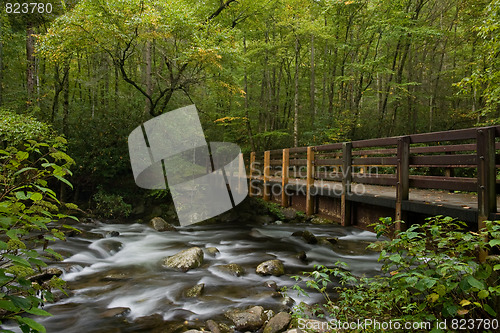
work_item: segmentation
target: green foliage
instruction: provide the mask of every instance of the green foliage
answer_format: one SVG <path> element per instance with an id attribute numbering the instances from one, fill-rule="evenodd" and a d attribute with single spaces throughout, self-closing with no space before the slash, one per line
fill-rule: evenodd
<path id="1" fill-rule="evenodd" d="M 265 201 L 259 198 L 256 199 L 267 209 L 269 213 L 273 215 L 277 218 L 281 220 L 285 220 L 286 219 L 283 213 L 280 205 L 269 201 Z"/>
<path id="2" fill-rule="evenodd" d="M 124 202 L 122 196 L 115 194 L 111 194 L 107 193 L 100 187 L 97 192 L 93 197 L 93 201 L 95 202 L 95 208 L 94 212 L 99 215 L 108 218 L 128 217 L 132 210 L 132 206 Z"/>
<path id="3" fill-rule="evenodd" d="M 20 148 L 9 147 L 0 151 L 0 234 L 2 235 L 0 243 L 0 308 L 2 315 L 1 320 L 16 320 L 23 332 L 45 332 L 44 327 L 31 318 L 23 316 L 26 314 L 46 316 L 50 314 L 40 308 L 45 303 L 53 300 L 51 289 L 55 288 L 62 289 L 63 281 L 54 276 L 51 280 L 40 283 L 30 278 L 47 266 L 43 259 L 61 257 L 47 246 L 49 241 L 65 238 L 62 229 L 54 225 L 54 221 L 75 217 L 62 214 L 58 208 L 63 205 L 50 187 L 50 183 L 61 182 L 71 186 L 65 177 L 72 174 L 68 169 L 74 162 L 67 154 L 60 150 L 63 142 L 50 145 L 29 140 Z"/>
<path id="4" fill-rule="evenodd" d="M 361 318 L 377 318 L 395 321 L 432 321 L 448 318 L 497 318 L 498 306 L 495 302 L 500 293 L 498 269 L 500 265 L 493 266 L 490 262 L 481 263 L 476 259 L 480 250 L 490 250 L 500 244 L 500 223 L 488 221 L 485 229 L 478 233 L 466 231 L 464 224 L 449 217 L 437 216 L 426 220 L 422 225 L 413 224 L 405 231 L 398 233 L 397 238 L 380 242 L 383 248 L 379 259 L 383 264 L 383 275 L 372 277 L 356 277 L 345 269 L 345 264 L 337 262 L 335 267 L 316 266 L 313 272 L 305 273 L 306 277 L 295 277 L 296 280 L 306 280 L 309 287 L 325 295 L 326 307 L 332 316 L 343 321 L 351 321 Z M 374 225 L 378 236 L 387 235 L 394 225 L 391 218 L 381 218 L 381 223 Z M 331 298 L 332 291 L 336 293 L 335 300 Z M 331 287 L 333 282 L 337 282 L 339 286 Z"/>
<path id="5" fill-rule="evenodd" d="M 43 141 L 53 143 L 57 136 L 54 130 L 48 125 L 42 122 L 41 122 L 30 116 L 17 114 L 8 109 L 0 108 L 0 142 L 4 142 L 4 148 L 7 146 L 15 146 L 26 140 L 32 140 Z"/>

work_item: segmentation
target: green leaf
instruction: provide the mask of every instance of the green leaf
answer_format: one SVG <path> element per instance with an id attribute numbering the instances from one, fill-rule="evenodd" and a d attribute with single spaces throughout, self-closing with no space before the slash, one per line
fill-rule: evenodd
<path id="1" fill-rule="evenodd" d="M 490 240 L 488 244 L 492 247 L 500 245 L 500 239 L 492 239 L 494 240 Z"/>
<path id="2" fill-rule="evenodd" d="M 500 270 L 500 264 L 496 264 L 493 269 L 496 270 L 494 271 Z"/>
<path id="3" fill-rule="evenodd" d="M 66 179 L 58 175 L 54 175 L 55 179 L 56 178 L 67 185 L 72 189 L 73 189 L 73 185 Z"/>
<path id="4" fill-rule="evenodd" d="M 494 317 L 498 316 L 497 315 L 496 311 L 494 311 L 493 307 L 492 309 L 490 305 L 486 304 L 484 304 L 484 308 L 487 313 Z"/>
<path id="5" fill-rule="evenodd" d="M 13 255 L 9 254 L 4 254 L 3 256 L 6 258 L 10 259 L 13 262 L 22 266 L 26 267 L 31 268 L 31 264 L 26 260 L 25 259 L 18 256 Z"/>
<path id="6" fill-rule="evenodd" d="M 0 308 L 9 311 L 14 312 L 18 312 L 19 310 L 19 308 L 13 304 L 13 302 L 9 300 L 0 300 Z"/>
<path id="7" fill-rule="evenodd" d="M 472 276 L 468 276 L 467 278 L 467 282 L 468 282 L 470 286 L 480 289 L 484 289 L 484 283 L 478 280 Z"/>
<path id="8" fill-rule="evenodd" d="M 37 170 L 36 168 L 30 167 L 27 167 L 23 168 L 14 173 L 14 176 L 16 176 L 26 171 L 31 170 Z"/>
<path id="9" fill-rule="evenodd" d="M 38 201 L 42 200 L 43 196 L 41 193 L 36 192 L 31 195 L 30 199 L 34 201 Z"/>
<path id="10" fill-rule="evenodd" d="M 38 332 L 42 333 L 46 333 L 46 330 L 44 326 L 32 319 L 28 317 L 19 317 L 18 321 L 19 321 L 26 324 L 27 325 L 31 328 Z"/>
<path id="11" fill-rule="evenodd" d="M 401 262 L 401 256 L 398 254 L 394 254 L 390 256 L 389 259 L 390 260 L 396 263 L 397 263 Z"/>
<path id="12" fill-rule="evenodd" d="M 30 309 L 25 312 L 27 312 L 34 315 L 45 316 L 52 316 L 52 314 L 42 309 L 33 307 L 33 308 Z"/>
<path id="13" fill-rule="evenodd" d="M 23 191 L 17 191 L 15 194 L 17 199 L 22 200 L 26 200 L 30 198 L 27 196 L 26 195 Z"/>
<path id="14" fill-rule="evenodd" d="M 10 298 L 14 305 L 21 309 L 26 311 L 26 310 L 31 308 L 32 307 L 32 303 L 27 299 L 22 297 L 14 296 L 7 296 Z"/>
<path id="15" fill-rule="evenodd" d="M 46 248 L 45 251 L 46 252 L 50 254 L 56 258 L 57 259 L 61 261 L 64 259 L 63 256 L 58 253 L 52 249 L 50 248 Z"/>
<path id="16" fill-rule="evenodd" d="M 489 291 L 485 290 L 481 290 L 478 294 L 479 299 L 484 299 L 488 297 L 489 295 Z"/>

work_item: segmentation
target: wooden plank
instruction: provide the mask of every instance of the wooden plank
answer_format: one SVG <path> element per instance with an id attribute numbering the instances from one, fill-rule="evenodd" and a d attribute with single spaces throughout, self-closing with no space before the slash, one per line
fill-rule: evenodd
<path id="1" fill-rule="evenodd" d="M 373 176 L 369 176 L 357 174 L 353 174 L 352 177 L 352 181 L 356 183 L 375 185 L 378 185 L 393 186 L 397 185 L 397 179 L 395 175 L 385 175 L 381 174 Z"/>
<path id="2" fill-rule="evenodd" d="M 397 180 L 396 189 L 396 199 L 395 216 L 396 224 L 395 226 L 397 231 L 401 231 L 402 229 L 401 221 L 405 219 L 404 213 L 402 207 L 402 202 L 409 200 L 409 178 L 410 144 L 410 137 L 408 136 L 398 138 L 397 155 L 397 165 L 396 176 Z"/>
<path id="3" fill-rule="evenodd" d="M 289 152 L 290 154 L 297 153 L 307 153 L 307 148 L 309 147 L 297 147 L 293 148 L 289 148 Z"/>
<path id="4" fill-rule="evenodd" d="M 333 143 L 335 144 L 330 144 L 315 146 L 314 149 L 317 152 L 325 151 L 340 150 L 342 149 L 342 143 Z"/>
<path id="5" fill-rule="evenodd" d="M 436 132 L 419 134 L 410 135 L 411 143 L 422 143 L 435 142 L 452 141 L 459 140 L 476 139 L 476 129 L 463 129 L 461 130 L 457 130 Z"/>
<path id="6" fill-rule="evenodd" d="M 281 206 L 284 207 L 288 207 L 289 205 L 289 199 L 287 195 L 286 187 L 288 183 L 289 179 L 289 149 L 283 149 L 282 154 L 283 154 L 282 159 L 282 177 L 281 198 Z"/>
<path id="7" fill-rule="evenodd" d="M 360 165 L 367 166 L 374 165 L 395 166 L 397 163 L 397 158 L 395 157 L 363 157 L 361 158 L 354 158 L 352 161 L 352 165 Z"/>
<path id="8" fill-rule="evenodd" d="M 313 201 L 314 199 L 311 193 L 312 189 L 314 185 L 314 152 L 313 147 L 307 147 L 307 178 L 306 206 L 306 215 L 310 215 L 314 214 L 314 203 Z"/>
<path id="9" fill-rule="evenodd" d="M 353 145 L 350 141 L 343 144 L 343 155 L 342 176 L 343 174 L 342 183 L 342 187 L 343 189 L 341 197 L 341 225 L 346 226 L 351 225 L 351 221 L 352 217 L 351 212 L 351 204 L 349 200 L 348 201 L 348 196 L 351 191 L 352 173 L 352 149 Z"/>
<path id="10" fill-rule="evenodd" d="M 438 166 L 461 166 L 465 167 L 470 166 L 475 166 L 477 163 L 477 156 L 474 154 L 465 154 L 461 155 L 440 155 L 418 156 L 410 156 L 410 166 L 427 166 L 431 165 Z"/>
<path id="11" fill-rule="evenodd" d="M 264 156 L 264 163 L 263 184 L 263 200 L 265 201 L 269 201 L 270 199 L 269 183 L 270 171 L 270 151 L 265 151 Z"/>
<path id="12" fill-rule="evenodd" d="M 426 147 L 411 147 L 410 150 L 411 154 L 433 153 L 454 152 L 458 152 L 475 151 L 476 149 L 476 145 L 475 143 L 473 144 L 451 145 L 432 146 Z"/>
<path id="13" fill-rule="evenodd" d="M 397 153 L 396 148 L 391 148 L 387 149 L 374 149 L 368 150 L 370 149 L 362 150 L 356 150 L 352 152 L 353 156 L 368 155 L 394 155 Z"/>
<path id="14" fill-rule="evenodd" d="M 316 159 L 315 161 L 315 165 L 320 166 L 331 166 L 342 165 L 342 163 L 343 163 L 341 159 Z"/>
<path id="15" fill-rule="evenodd" d="M 289 164 L 291 166 L 306 166 L 307 164 L 307 159 L 290 159 Z"/>
<path id="16" fill-rule="evenodd" d="M 475 192 L 477 189 L 477 180 L 474 178 L 452 177 L 426 176 L 410 176 L 410 187 L 418 188 L 431 189 L 436 189 L 456 191 L 468 191 Z"/>
<path id="17" fill-rule="evenodd" d="M 379 146 L 392 146 L 397 145 L 398 139 L 398 137 L 390 137 L 388 138 L 381 138 L 365 140 L 357 141 L 353 141 L 352 144 L 352 148 L 376 147 Z"/>
<path id="18" fill-rule="evenodd" d="M 282 161 L 281 159 L 277 160 L 279 159 L 273 159 L 275 160 L 270 160 L 270 165 L 273 166 L 277 166 L 277 165 L 281 166 L 282 165 Z"/>

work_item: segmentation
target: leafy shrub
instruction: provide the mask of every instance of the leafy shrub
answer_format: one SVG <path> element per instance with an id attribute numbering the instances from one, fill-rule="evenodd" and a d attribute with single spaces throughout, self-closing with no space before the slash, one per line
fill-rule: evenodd
<path id="1" fill-rule="evenodd" d="M 50 260 L 63 258 L 47 246 L 49 241 L 65 238 L 61 228 L 54 225 L 56 221 L 68 218 L 76 218 L 60 213 L 59 209 L 62 205 L 49 184 L 55 181 L 71 185 L 64 177 L 71 174 L 69 167 L 75 162 L 59 148 L 65 144 L 64 138 L 58 138 L 55 144 L 50 146 L 45 143 L 40 143 L 30 140 L 20 149 L 11 147 L 0 151 L 0 321 L 15 320 L 23 332 L 46 332 L 44 327 L 24 314 L 39 315 L 50 315 L 40 307 L 46 302 L 53 301 L 52 288 L 61 288 L 64 282 L 54 275 L 49 281 L 43 282 L 31 278 L 36 274 L 42 272 L 42 268 L 47 266 L 43 260 L 50 256 Z M 74 229 L 63 224 L 62 228 Z"/>
<path id="2" fill-rule="evenodd" d="M 15 146 L 27 140 L 35 140 L 41 142 L 46 142 L 50 144 L 54 143 L 55 139 L 57 136 L 56 132 L 48 125 L 42 122 L 41 122 L 30 116 L 17 114 L 5 108 L 0 108 L 0 142 L 4 142 L 5 146 L 3 148 L 7 146 Z"/>
<path id="3" fill-rule="evenodd" d="M 497 319 L 498 306 L 497 300 L 500 295 L 500 289 L 498 285 L 500 265 L 494 265 L 489 262 L 482 263 L 477 260 L 479 250 L 491 250 L 500 244 L 500 223 L 488 221 L 485 229 L 480 232 L 466 231 L 464 224 L 449 217 L 437 216 L 426 220 L 422 225 L 412 225 L 405 231 L 399 233 L 395 239 L 379 242 L 383 247 L 379 260 L 383 262 L 383 275 L 374 277 L 356 277 L 342 267 L 344 263 L 336 263 L 336 267 L 316 266 L 313 272 L 305 273 L 306 277 L 296 276 L 295 280 L 306 280 L 307 287 L 317 290 L 325 296 L 327 308 L 333 317 L 343 321 L 353 321 L 359 318 L 399 321 L 425 321 L 432 322 L 449 318 L 470 319 L 480 318 L 487 319 Z M 391 218 L 384 218 L 375 227 L 378 237 L 390 232 L 393 222 Z M 332 281 L 341 286 L 330 288 Z M 330 292 L 335 292 L 336 299 L 332 300 Z"/>
<path id="4" fill-rule="evenodd" d="M 115 194 L 111 194 L 107 193 L 101 188 L 99 188 L 98 192 L 92 197 L 96 205 L 95 209 L 95 213 L 101 216 L 108 218 L 128 217 L 132 210 L 132 206 L 124 202 L 122 196 Z"/>

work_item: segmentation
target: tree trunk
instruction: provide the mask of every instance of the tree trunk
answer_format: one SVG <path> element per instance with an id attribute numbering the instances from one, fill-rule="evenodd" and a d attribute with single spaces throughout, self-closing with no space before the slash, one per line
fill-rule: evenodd
<path id="1" fill-rule="evenodd" d="M 34 45 L 34 35 L 33 26 L 31 22 L 28 22 L 26 28 L 26 58 L 27 62 L 26 75 L 27 90 L 28 102 L 28 107 L 32 107 L 33 100 L 35 93 L 35 68 Z"/>
<path id="2" fill-rule="evenodd" d="M 68 59 L 65 63 L 64 71 L 63 92 L 63 112 L 62 129 L 62 133 L 66 135 L 68 134 L 67 131 L 67 124 L 69 113 L 69 76 L 70 64 L 70 60 Z"/>
<path id="3" fill-rule="evenodd" d="M 252 150 L 255 153 L 256 149 L 253 137 L 251 126 L 249 115 L 249 97 L 248 93 L 247 76 L 247 69 L 245 65 L 244 72 L 244 85 L 245 99 L 244 108 L 245 106 L 246 125 Z M 243 40 L 243 45 L 244 53 L 246 56 L 246 38 L 244 35 Z"/>
<path id="4" fill-rule="evenodd" d="M 311 128 L 314 128 L 315 118 L 316 114 L 315 105 L 315 52 L 314 39 L 314 35 L 311 35 L 311 62 L 310 83 L 310 102 L 311 124 Z"/>
<path id="5" fill-rule="evenodd" d="M 3 102 L 3 87 L 2 89 L 3 83 L 3 44 L 1 40 L 0 41 L 0 106 L 2 106 Z M 2 29 L 1 20 L 0 22 L 0 30 Z"/>
<path id="6" fill-rule="evenodd" d="M 296 37 L 295 44 L 295 66 L 294 89 L 294 126 L 293 133 L 294 143 L 294 147 L 298 147 L 298 132 L 299 110 L 299 55 L 300 47 L 298 37 Z"/>
<path id="7" fill-rule="evenodd" d="M 152 46 L 150 41 L 147 41 L 145 47 L 145 56 L 144 54 L 146 68 L 145 69 L 145 75 L 144 80 L 146 88 L 146 93 L 150 96 L 152 96 L 153 90 L 152 82 L 151 78 L 152 72 Z M 151 102 L 149 98 L 145 98 L 145 102 L 144 115 L 148 113 L 151 108 Z"/>

